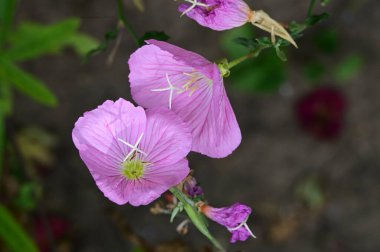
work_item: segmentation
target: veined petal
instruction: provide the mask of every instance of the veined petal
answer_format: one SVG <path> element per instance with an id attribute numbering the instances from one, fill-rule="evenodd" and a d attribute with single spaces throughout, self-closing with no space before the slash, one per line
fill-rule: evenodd
<path id="1" fill-rule="evenodd" d="M 250 20 L 252 14 L 252 10 L 249 7 L 244 1 L 240 0 L 205 0 L 201 1 L 197 0 L 209 6 L 208 7 L 198 6 L 187 12 L 186 11 L 191 7 L 191 3 L 184 3 L 180 5 L 178 10 L 182 13 L 186 12 L 187 16 L 195 21 L 199 24 L 206 27 L 219 31 L 226 30 L 242 26 Z"/>
<path id="2" fill-rule="evenodd" d="M 115 102 L 111 101 L 107 101 L 97 108 L 84 114 L 76 123 L 72 133 L 73 140 L 75 145 L 79 151 L 81 157 L 90 171 L 100 190 L 111 200 L 119 204 L 127 203 L 128 199 L 124 197 L 124 192 L 119 191 L 125 179 L 122 175 L 121 170 L 121 165 L 130 148 L 118 140 L 121 139 L 134 144 L 143 133 L 146 125 L 146 118 L 145 111 L 140 107 L 136 107 L 130 102 L 120 99 Z"/>
<path id="3" fill-rule="evenodd" d="M 147 154 L 146 161 L 155 165 L 171 165 L 186 157 L 189 152 L 190 152 L 192 144 L 192 138 L 191 133 L 187 125 L 172 111 L 162 108 L 154 108 L 146 111 L 147 119 L 145 134 L 146 138 L 141 144 L 141 148 L 145 150 Z"/>
<path id="4" fill-rule="evenodd" d="M 208 111 L 206 119 L 203 126 L 194 130 L 193 150 L 215 158 L 221 158 L 229 155 L 238 147 L 241 141 L 241 134 L 239 126 L 223 85 L 223 79 L 216 65 L 214 67 L 214 75 L 213 79 L 214 81 L 213 94 L 209 110 Z"/>
<path id="5" fill-rule="evenodd" d="M 219 158 L 227 156 L 240 144 L 241 136 L 239 127 L 225 91 L 221 74 L 216 64 L 209 62 L 202 57 L 196 54 L 166 43 L 150 40 L 150 45 L 144 46 L 131 55 L 129 62 L 130 72 L 129 78 L 131 85 L 132 96 L 137 103 L 146 108 L 164 107 L 172 109 L 190 128 L 193 138 L 193 150 L 209 156 Z M 176 91 L 171 94 L 167 85 L 175 87 Z"/>

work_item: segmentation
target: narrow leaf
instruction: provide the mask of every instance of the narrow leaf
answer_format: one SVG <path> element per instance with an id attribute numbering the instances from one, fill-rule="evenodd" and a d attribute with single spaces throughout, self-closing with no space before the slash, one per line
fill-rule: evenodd
<path id="1" fill-rule="evenodd" d="M 221 251 L 225 252 L 225 250 L 220 244 L 211 234 L 208 229 L 203 217 L 197 210 L 194 206 L 190 205 L 186 199 L 186 197 L 181 191 L 174 187 L 170 189 L 170 190 L 177 199 L 181 202 L 182 202 L 185 210 L 192 222 L 202 234 L 208 238 L 216 248 L 217 248 Z"/>
<path id="2" fill-rule="evenodd" d="M 81 56 L 85 56 L 88 52 L 96 48 L 99 44 L 99 42 L 93 38 L 85 34 L 77 33 L 75 33 L 65 39 L 68 46 L 71 46 L 75 50 L 77 54 Z"/>
<path id="3" fill-rule="evenodd" d="M 10 38 L 10 40 L 12 47 L 4 53 L 4 57 L 11 61 L 20 60 L 25 60 L 35 58 L 45 54 L 57 53 L 64 47 L 72 44 L 73 35 L 75 34 L 80 24 L 78 19 L 72 18 L 50 25 L 44 25 L 32 23 L 22 23 Z"/>
<path id="4" fill-rule="evenodd" d="M 178 206 L 174 208 L 171 215 L 170 221 L 171 223 L 175 220 L 174 219 L 179 212 L 180 211 L 180 207 Z"/>
<path id="5" fill-rule="evenodd" d="M 37 252 L 38 250 L 32 240 L 28 236 L 22 228 L 8 211 L 4 206 L 0 205 L 0 238 L 9 249 L 14 252 Z"/>
<path id="6" fill-rule="evenodd" d="M 16 88 L 23 93 L 36 101 L 48 106 L 53 106 L 57 105 L 57 99 L 55 95 L 39 80 L 30 75 L 19 68 L 15 65 L 11 63 L 6 61 L 2 61 L 0 66 L 3 70 L 8 81 Z"/>

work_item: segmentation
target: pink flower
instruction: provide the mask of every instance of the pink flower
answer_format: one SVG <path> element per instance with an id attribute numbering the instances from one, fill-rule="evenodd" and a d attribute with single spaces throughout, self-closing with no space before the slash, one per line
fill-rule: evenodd
<path id="1" fill-rule="evenodd" d="M 156 199 L 165 191 L 181 182 L 189 174 L 188 162 L 185 157 L 190 151 L 192 139 L 186 124 L 172 112 L 166 109 L 152 109 L 145 112 L 143 108 L 137 107 L 122 98 L 114 102 L 108 100 L 97 108 L 84 114 L 76 123 L 72 134 L 74 143 L 78 149 L 81 157 L 88 168 L 100 190 L 112 201 L 118 204 L 129 203 L 134 206 L 145 205 Z"/>
<path id="2" fill-rule="evenodd" d="M 224 88 L 222 75 L 217 65 L 192 52 L 180 48 L 165 42 L 149 40 L 146 45 L 136 51 L 129 60 L 130 72 L 129 78 L 131 86 L 132 96 L 137 103 L 145 108 L 164 107 L 171 109 L 188 124 L 193 136 L 193 143 L 192 150 L 211 157 L 220 158 L 227 156 L 237 148 L 241 141 L 241 133 L 233 111 Z"/>
<path id="3" fill-rule="evenodd" d="M 179 11 L 183 14 L 194 20 L 199 24 L 214 30 L 221 31 L 239 27 L 249 22 L 261 29 L 271 33 L 273 37 L 276 35 L 286 40 L 297 47 L 296 43 L 290 35 L 280 23 L 273 19 L 266 13 L 262 10 L 251 10 L 249 6 L 242 0 L 183 0 L 188 3 L 182 3 L 179 7 Z"/>
<path id="4" fill-rule="evenodd" d="M 300 125 L 307 131 L 318 138 L 327 140 L 337 138 L 340 134 L 344 124 L 344 118 L 346 110 L 346 100 L 343 94 L 337 89 L 330 87 L 319 87 L 306 95 L 299 100 L 296 105 L 296 112 Z"/>
<path id="5" fill-rule="evenodd" d="M 243 241 L 247 240 L 251 236 L 256 238 L 248 226 L 247 221 L 251 213 L 251 208 L 242 204 L 236 203 L 230 207 L 218 208 L 214 208 L 207 205 L 200 206 L 200 211 L 209 218 L 214 221 L 226 227 L 232 234 L 230 241 L 231 243 L 235 243 L 237 241 Z"/>
<path id="6" fill-rule="evenodd" d="M 203 26 L 219 31 L 230 29 L 241 26 L 248 22 L 253 17 L 253 12 L 250 8 L 244 1 L 240 0 L 184 0 L 189 3 L 184 3 L 179 6 L 179 11 L 182 12 L 182 15 L 186 14 L 189 18 L 193 19 L 198 23 Z"/>

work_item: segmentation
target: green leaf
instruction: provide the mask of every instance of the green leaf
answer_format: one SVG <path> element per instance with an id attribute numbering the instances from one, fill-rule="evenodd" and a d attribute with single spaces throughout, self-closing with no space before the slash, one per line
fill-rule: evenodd
<path id="1" fill-rule="evenodd" d="M 34 243 L 28 236 L 22 228 L 12 216 L 4 206 L 0 205 L 0 238 L 9 249 L 13 252 L 37 252 L 38 250 Z"/>
<path id="2" fill-rule="evenodd" d="M 336 81 L 340 82 L 344 82 L 349 80 L 358 74 L 359 72 L 362 68 L 363 64 L 363 60 L 362 59 L 359 55 L 353 54 L 354 55 L 350 55 L 343 60 L 336 68 L 334 71 L 334 76 Z"/>
<path id="3" fill-rule="evenodd" d="M 36 101 L 48 106 L 54 106 L 58 104 L 57 99 L 55 95 L 39 80 L 30 75 L 19 68 L 15 65 L 11 63 L 6 61 L 2 61 L 0 66 L 3 70 L 8 81 L 16 88 L 23 93 Z"/>
<path id="4" fill-rule="evenodd" d="M 313 15 L 307 18 L 305 22 L 306 25 L 311 26 L 312 26 L 320 22 L 329 17 L 329 14 L 327 13 L 323 13 L 318 15 Z"/>
<path id="5" fill-rule="evenodd" d="M 139 43 L 141 46 L 144 45 L 146 40 L 153 39 L 162 41 L 166 41 L 170 38 L 165 32 L 161 31 L 149 31 L 151 32 L 147 32 L 139 39 Z"/>
<path id="6" fill-rule="evenodd" d="M 71 46 L 75 50 L 77 54 L 81 56 L 85 56 L 88 52 L 96 48 L 99 44 L 99 42 L 92 37 L 85 34 L 75 33 L 65 39 L 68 46 Z"/>
<path id="7" fill-rule="evenodd" d="M 14 15 L 14 11 L 17 4 L 17 0 L 0 0 L 0 48 L 6 40 L 6 38 L 10 30 L 12 23 Z"/>
<path id="8" fill-rule="evenodd" d="M 287 58 L 285 54 L 280 48 L 280 46 L 275 46 L 276 55 L 277 55 L 279 59 L 283 61 L 287 61 Z"/>
<path id="9" fill-rule="evenodd" d="M 170 222 L 172 223 L 174 220 L 174 219 L 177 215 L 179 213 L 183 211 L 183 206 L 182 202 L 179 202 L 178 204 L 173 210 L 171 214 Z"/>
<path id="10" fill-rule="evenodd" d="M 93 41 L 89 42 L 89 39 L 81 36 L 77 39 L 75 36 L 80 23 L 78 19 L 74 18 L 69 19 L 50 25 L 45 25 L 23 22 L 16 31 L 10 38 L 12 46 L 9 50 L 4 53 L 4 57 L 11 61 L 15 61 L 33 59 L 45 54 L 57 53 L 65 47 L 68 46 L 74 46 L 78 48 L 78 40 L 83 42 L 84 38 L 86 41 L 86 46 L 90 43 L 93 47 Z"/>
<path id="11" fill-rule="evenodd" d="M 96 47 L 88 51 L 87 51 L 84 62 L 85 61 L 86 63 L 89 59 L 89 58 L 106 50 L 111 42 L 116 39 L 119 33 L 119 30 L 116 28 L 104 34 L 104 40 Z"/>
<path id="12" fill-rule="evenodd" d="M 211 234 L 208 229 L 205 221 L 203 215 L 199 213 L 197 209 L 194 206 L 190 205 L 188 201 L 186 196 L 179 190 L 174 187 L 170 189 L 170 190 L 177 199 L 181 202 L 182 202 L 185 210 L 192 222 L 202 234 L 206 236 L 213 244 L 213 245 L 221 251 L 225 252 L 225 250 L 220 244 Z"/>

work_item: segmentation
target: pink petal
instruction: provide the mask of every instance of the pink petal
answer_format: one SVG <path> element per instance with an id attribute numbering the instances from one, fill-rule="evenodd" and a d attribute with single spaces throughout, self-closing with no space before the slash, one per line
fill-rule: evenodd
<path id="1" fill-rule="evenodd" d="M 205 3 L 209 5 L 211 10 L 207 10 L 207 8 L 198 6 L 186 14 L 188 17 L 194 20 L 199 24 L 206 27 L 219 31 L 226 30 L 241 26 L 248 22 L 251 18 L 253 13 L 249 7 L 244 1 L 240 0 L 206 0 Z M 188 9 L 192 5 L 188 3 L 185 3 L 180 5 L 178 10 L 182 13 Z"/>
<path id="2" fill-rule="evenodd" d="M 160 108 L 150 109 L 146 111 L 147 121 L 145 132 L 146 139 L 141 143 L 141 147 L 148 155 L 146 158 L 147 161 L 156 165 L 170 165 L 179 161 L 187 156 L 191 149 L 192 143 L 192 138 L 191 133 L 188 127 L 174 112 L 167 109 Z"/>
<path id="3" fill-rule="evenodd" d="M 239 126 L 223 85 L 223 79 L 219 72 L 217 66 L 214 67 L 214 84 L 212 100 L 207 115 L 206 120 L 201 128 L 194 129 L 193 132 L 194 139 L 193 140 L 193 150 L 214 158 L 221 158 L 229 155 L 240 145 L 241 139 L 241 134 Z"/>

